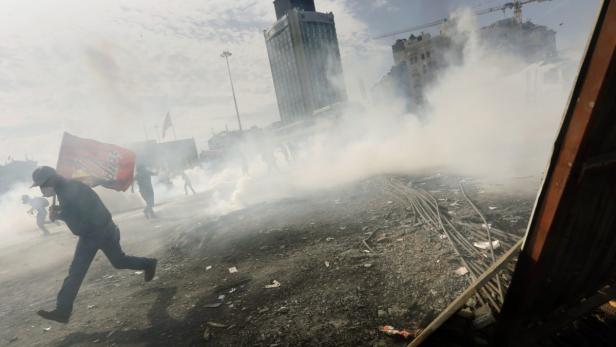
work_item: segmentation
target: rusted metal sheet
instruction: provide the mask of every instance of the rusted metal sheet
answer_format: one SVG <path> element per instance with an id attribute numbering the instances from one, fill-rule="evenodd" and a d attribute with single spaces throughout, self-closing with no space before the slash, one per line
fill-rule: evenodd
<path id="1" fill-rule="evenodd" d="M 533 338 L 521 333 L 554 316 L 555 312 L 573 307 L 583 299 L 591 296 L 616 277 L 616 177 L 613 166 L 616 143 L 616 0 L 606 0 L 602 5 L 594 31 L 565 115 L 542 190 L 538 198 L 527 236 L 499 321 L 499 345 L 521 345 L 520 335 L 529 340 Z"/>

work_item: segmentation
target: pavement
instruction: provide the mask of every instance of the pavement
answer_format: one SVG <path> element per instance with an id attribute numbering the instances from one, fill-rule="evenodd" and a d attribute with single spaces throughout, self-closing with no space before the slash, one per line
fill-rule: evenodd
<path id="1" fill-rule="evenodd" d="M 208 215 L 209 194 L 174 199 L 156 208 L 159 219 L 146 220 L 140 209 L 115 215 L 114 219 L 121 229 L 123 250 L 128 254 L 159 258 L 158 274 L 152 282 L 144 283 L 142 272 L 114 269 L 100 251 L 95 259 L 78 296 L 71 321 L 66 325 L 45 321 L 35 314 L 36 310 L 53 308 L 56 294 L 69 266 L 76 240 L 64 226 L 53 226 L 49 238 L 38 238 L 0 250 L 0 345 L 17 346 L 247 346 L 354 345 L 402 346 L 406 343 L 385 335 L 377 329 L 384 324 L 411 330 L 423 327 L 466 287 L 469 278 L 453 274 L 460 266 L 459 259 L 439 234 L 417 224 L 406 208 L 391 199 L 384 188 L 385 180 L 378 177 L 327 191 L 258 204 L 224 215 Z M 479 204 L 493 205 L 509 203 L 522 221 L 505 231 L 519 232 L 530 212 L 534 195 L 499 191 Z M 442 194 L 454 194 L 453 189 L 441 189 Z M 498 218 L 498 210 L 494 210 L 488 218 Z M 362 241 L 372 234 L 368 248 Z"/>

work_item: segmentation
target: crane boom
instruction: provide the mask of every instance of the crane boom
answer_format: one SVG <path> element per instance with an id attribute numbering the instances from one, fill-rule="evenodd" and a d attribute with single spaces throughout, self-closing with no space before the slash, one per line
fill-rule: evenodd
<path id="1" fill-rule="evenodd" d="M 514 14 L 514 18 L 518 23 L 522 23 L 522 6 L 531 3 L 535 2 L 539 2 L 552 1 L 550 0 L 516 0 L 512 2 L 507 2 L 500 6 L 492 7 L 476 11 L 473 13 L 477 16 L 499 11 L 513 10 Z M 374 37 L 374 39 L 380 39 L 405 33 L 419 30 L 424 29 L 435 26 L 445 23 L 450 19 L 446 18 L 442 18 L 431 22 L 396 31 L 387 33 Z"/>
<path id="2" fill-rule="evenodd" d="M 431 22 L 416 26 L 397 31 L 386 33 L 375 37 L 375 39 L 379 39 L 387 37 L 393 36 L 404 33 L 424 29 L 442 24 L 448 21 L 448 18 L 443 18 Z"/>

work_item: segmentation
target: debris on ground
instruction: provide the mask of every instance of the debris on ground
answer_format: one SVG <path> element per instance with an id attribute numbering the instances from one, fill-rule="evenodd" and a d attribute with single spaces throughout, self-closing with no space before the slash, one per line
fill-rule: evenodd
<path id="1" fill-rule="evenodd" d="M 495 318 L 490 309 L 487 305 L 483 305 L 476 309 L 474 314 L 476 318 L 473 320 L 473 324 L 474 328 L 478 329 L 482 329 L 496 322 Z"/>
<path id="2" fill-rule="evenodd" d="M 205 341 L 209 341 L 212 337 L 212 335 L 211 331 L 209 327 L 206 327 L 203 333 L 203 338 Z"/>
<path id="3" fill-rule="evenodd" d="M 394 327 L 390 325 L 384 325 L 379 327 L 379 331 L 380 331 L 389 336 L 395 337 L 399 337 L 405 339 L 410 339 L 415 338 L 420 331 L 418 330 L 414 330 L 410 331 L 405 329 L 399 330 Z"/>
<path id="4" fill-rule="evenodd" d="M 17 345 L 31 346 L 89 344 L 97 338 L 105 345 L 140 345 L 295 346 L 309 345 L 401 347 L 402 343 L 375 328 L 386 324 L 411 336 L 414 328 L 423 328 L 467 288 L 476 264 L 484 266 L 491 263 L 473 243 L 487 240 L 482 221 L 463 199 L 454 208 L 448 205 L 461 197 L 457 177 L 431 180 L 425 184 L 409 186 L 412 176 L 370 178 L 341 188 L 252 205 L 224 215 L 191 214 L 190 219 L 166 219 L 158 231 L 149 230 L 142 219 L 121 216 L 126 246 L 137 254 L 148 254 L 159 259 L 159 285 L 144 289 L 143 280 L 129 271 L 110 274 L 108 261 L 93 262 L 89 278 L 85 280 L 79 295 L 83 310 L 89 305 L 97 304 L 96 315 L 75 315 L 69 325 L 40 334 L 32 334 L 45 326 L 22 324 L 30 319 L 32 297 L 40 295 L 27 287 L 30 279 L 0 272 L 0 296 L 11 305 L 0 305 L 0 322 L 0 341 L 5 343 L 14 335 L 20 336 Z M 522 196 L 487 189 L 479 197 L 477 190 L 481 183 L 466 183 L 468 193 L 484 212 L 490 205 L 499 207 L 485 216 L 492 225 L 492 241 L 498 239 L 500 246 L 494 253 L 498 258 L 524 234 L 536 193 Z M 182 200 L 160 206 L 161 215 L 172 216 L 194 208 L 207 208 L 208 199 Z M 42 264 L 38 283 L 46 287 L 54 287 L 66 268 Z M 24 248 L 17 250 L 1 249 L 0 264 L 19 264 Z M 476 296 L 467 301 L 468 309 L 462 313 L 473 319 L 475 309 L 485 302 Z M 53 245 L 70 257 L 73 245 L 68 234 L 63 244 Z M 34 255 L 50 245 L 27 244 L 26 255 Z M 440 210 L 447 232 L 434 222 Z M 453 272 L 463 264 L 468 274 L 458 276 Z M 275 280 L 286 286 L 263 290 Z M 452 245 L 461 247 L 465 260 L 455 253 Z M 503 271 L 500 276 L 505 291 L 508 273 Z M 361 242 L 371 236 L 367 243 L 375 252 L 369 251 Z M 117 332 L 111 338 L 104 338 L 112 328 Z M 332 200 L 342 198 L 344 203 L 333 205 Z M 446 210 L 455 210 L 457 216 L 447 215 Z M 419 212 L 410 202 L 421 204 Z M 422 216 L 424 209 L 431 214 Z"/>
<path id="5" fill-rule="evenodd" d="M 229 326 L 226 324 L 220 323 L 212 321 L 208 321 L 206 324 L 211 327 L 218 328 L 226 328 Z"/>
<path id="6" fill-rule="evenodd" d="M 272 284 L 265 285 L 265 288 L 268 289 L 273 288 L 277 288 L 281 286 L 280 282 L 276 281 L 278 280 L 274 280 L 273 279 Z"/>
<path id="7" fill-rule="evenodd" d="M 235 267 L 231 267 L 228 269 L 229 273 L 237 273 L 238 271 L 239 270 Z"/>
<path id="8" fill-rule="evenodd" d="M 473 245 L 478 248 L 481 249 L 485 250 L 490 249 L 490 242 L 486 241 L 482 241 L 480 242 L 474 242 Z M 492 242 L 492 249 L 497 249 L 500 247 L 500 243 L 499 240 L 495 240 L 493 241 Z"/>
<path id="9" fill-rule="evenodd" d="M 462 276 L 468 273 L 468 269 L 466 267 L 462 266 L 455 270 L 454 273 L 459 276 Z"/>

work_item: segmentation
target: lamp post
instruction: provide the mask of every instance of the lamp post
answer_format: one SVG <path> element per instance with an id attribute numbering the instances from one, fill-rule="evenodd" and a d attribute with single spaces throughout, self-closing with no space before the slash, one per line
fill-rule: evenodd
<path id="1" fill-rule="evenodd" d="M 225 50 L 225 51 L 222 52 L 221 57 L 225 58 L 227 66 L 230 83 L 235 107 L 238 124 L 240 132 L 242 131 L 242 126 L 238 107 L 232 79 L 230 67 L 229 62 L 229 57 L 232 55 L 231 52 Z"/>

